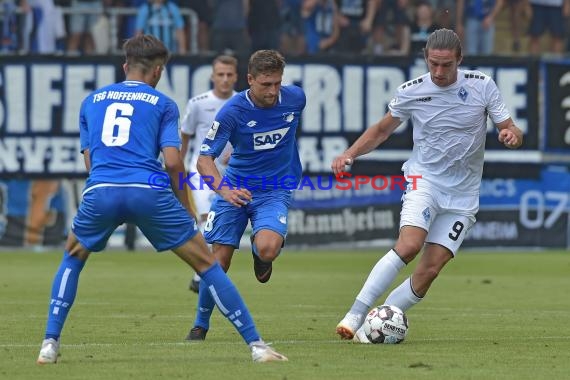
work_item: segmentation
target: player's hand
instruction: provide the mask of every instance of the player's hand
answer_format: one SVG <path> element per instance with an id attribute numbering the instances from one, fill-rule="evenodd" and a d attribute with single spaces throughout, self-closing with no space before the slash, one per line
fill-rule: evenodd
<path id="1" fill-rule="evenodd" d="M 354 158 L 349 155 L 345 153 L 343 153 L 335 158 L 332 163 L 331 167 L 333 172 L 335 176 L 339 176 L 341 172 L 345 172 L 347 171 L 346 166 L 350 166 L 353 164 Z"/>
<path id="2" fill-rule="evenodd" d="M 506 128 L 501 130 L 500 131 L 498 137 L 499 142 L 503 143 L 506 147 L 511 149 L 515 149 L 521 146 L 522 142 L 522 138 L 521 140 L 518 135 L 513 132 L 512 130 Z"/>
<path id="3" fill-rule="evenodd" d="M 220 195 L 228 202 L 237 207 L 241 207 L 247 205 L 251 201 L 252 197 L 250 191 L 241 187 L 240 189 L 224 189 L 220 191 Z"/>

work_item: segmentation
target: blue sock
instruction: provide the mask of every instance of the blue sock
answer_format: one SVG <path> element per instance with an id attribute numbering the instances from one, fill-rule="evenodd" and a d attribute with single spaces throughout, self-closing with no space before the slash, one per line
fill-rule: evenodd
<path id="1" fill-rule="evenodd" d="M 66 250 L 62 261 L 53 281 L 49 309 L 45 338 L 52 338 L 58 340 L 70 308 L 74 301 L 77 291 L 79 276 L 85 262 L 73 256 L 70 256 Z"/>
<path id="2" fill-rule="evenodd" d="M 208 288 L 208 287 L 204 281 L 200 281 L 199 290 L 198 301 L 198 305 L 196 313 L 196 317 L 194 325 L 196 327 L 201 327 L 207 330 L 209 329 L 209 324 L 212 313 L 215 306 L 215 302 Z"/>
<path id="3" fill-rule="evenodd" d="M 256 329 L 254 322 L 249 311 L 237 289 L 217 261 L 213 266 L 200 274 L 201 278 L 200 293 L 204 290 L 211 295 L 215 303 L 224 316 L 231 322 L 247 344 L 260 340 L 260 336 Z"/>

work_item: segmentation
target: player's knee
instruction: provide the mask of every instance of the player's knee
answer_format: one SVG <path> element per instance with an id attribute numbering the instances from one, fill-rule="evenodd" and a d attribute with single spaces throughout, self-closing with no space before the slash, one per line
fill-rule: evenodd
<path id="1" fill-rule="evenodd" d="M 398 255 L 404 262 L 408 263 L 412 261 L 417 255 L 423 247 L 423 242 L 403 241 L 399 240 L 396 244 L 394 248 Z"/>
<path id="2" fill-rule="evenodd" d="M 268 244 L 258 244 L 260 245 L 256 245 L 258 255 L 262 261 L 268 262 L 273 261 L 276 259 L 280 252 L 281 247 L 280 245 Z"/>

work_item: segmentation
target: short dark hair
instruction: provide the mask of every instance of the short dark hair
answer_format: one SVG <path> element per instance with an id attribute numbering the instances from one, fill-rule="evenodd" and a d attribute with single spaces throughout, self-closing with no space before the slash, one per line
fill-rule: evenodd
<path id="1" fill-rule="evenodd" d="M 252 54 L 249 60 L 248 67 L 248 73 L 254 77 L 261 73 L 265 74 L 272 73 L 283 73 L 285 65 L 285 60 L 283 56 L 277 51 L 273 50 L 258 50 Z"/>
<path id="2" fill-rule="evenodd" d="M 129 66 L 138 68 L 145 73 L 152 69 L 155 65 L 164 65 L 168 60 L 170 55 L 168 50 L 162 42 L 157 38 L 151 35 L 139 34 L 126 40 L 123 46 L 126 62 Z"/>
<path id="3" fill-rule="evenodd" d="M 444 28 L 436 30 L 432 33 L 428 37 L 424 51 L 424 54 L 427 59 L 429 49 L 438 50 L 448 50 L 455 51 L 457 57 L 462 57 L 462 47 L 461 42 L 457 34 L 452 30 Z"/>

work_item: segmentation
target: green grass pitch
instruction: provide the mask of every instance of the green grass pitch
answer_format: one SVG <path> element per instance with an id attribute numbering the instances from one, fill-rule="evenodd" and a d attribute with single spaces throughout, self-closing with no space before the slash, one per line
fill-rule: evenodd
<path id="1" fill-rule="evenodd" d="M 408 311 L 410 330 L 405 342 L 399 345 L 358 345 L 338 339 L 333 330 L 353 300 L 371 268 L 385 249 L 343 251 L 286 251 L 275 264 L 272 280 L 266 284 L 258 284 L 253 276 L 251 255 L 246 250 L 235 255 L 230 274 L 245 299 L 264 338 L 289 357 L 288 363 L 253 364 L 247 348 L 233 328 L 216 312 L 206 341 L 198 343 L 183 342 L 193 320 L 197 296 L 186 289 L 192 272 L 172 253 L 108 251 L 91 257 L 82 274 L 77 299 L 63 332 L 59 363 L 54 366 L 37 366 L 35 362 L 43 334 L 52 277 L 59 263 L 61 253 L 0 252 L 0 379 L 289 379 L 570 379 L 570 251 L 499 252 L 463 251 L 446 267 L 423 302 Z M 398 283 L 413 270 L 413 263 L 400 274 Z"/>

